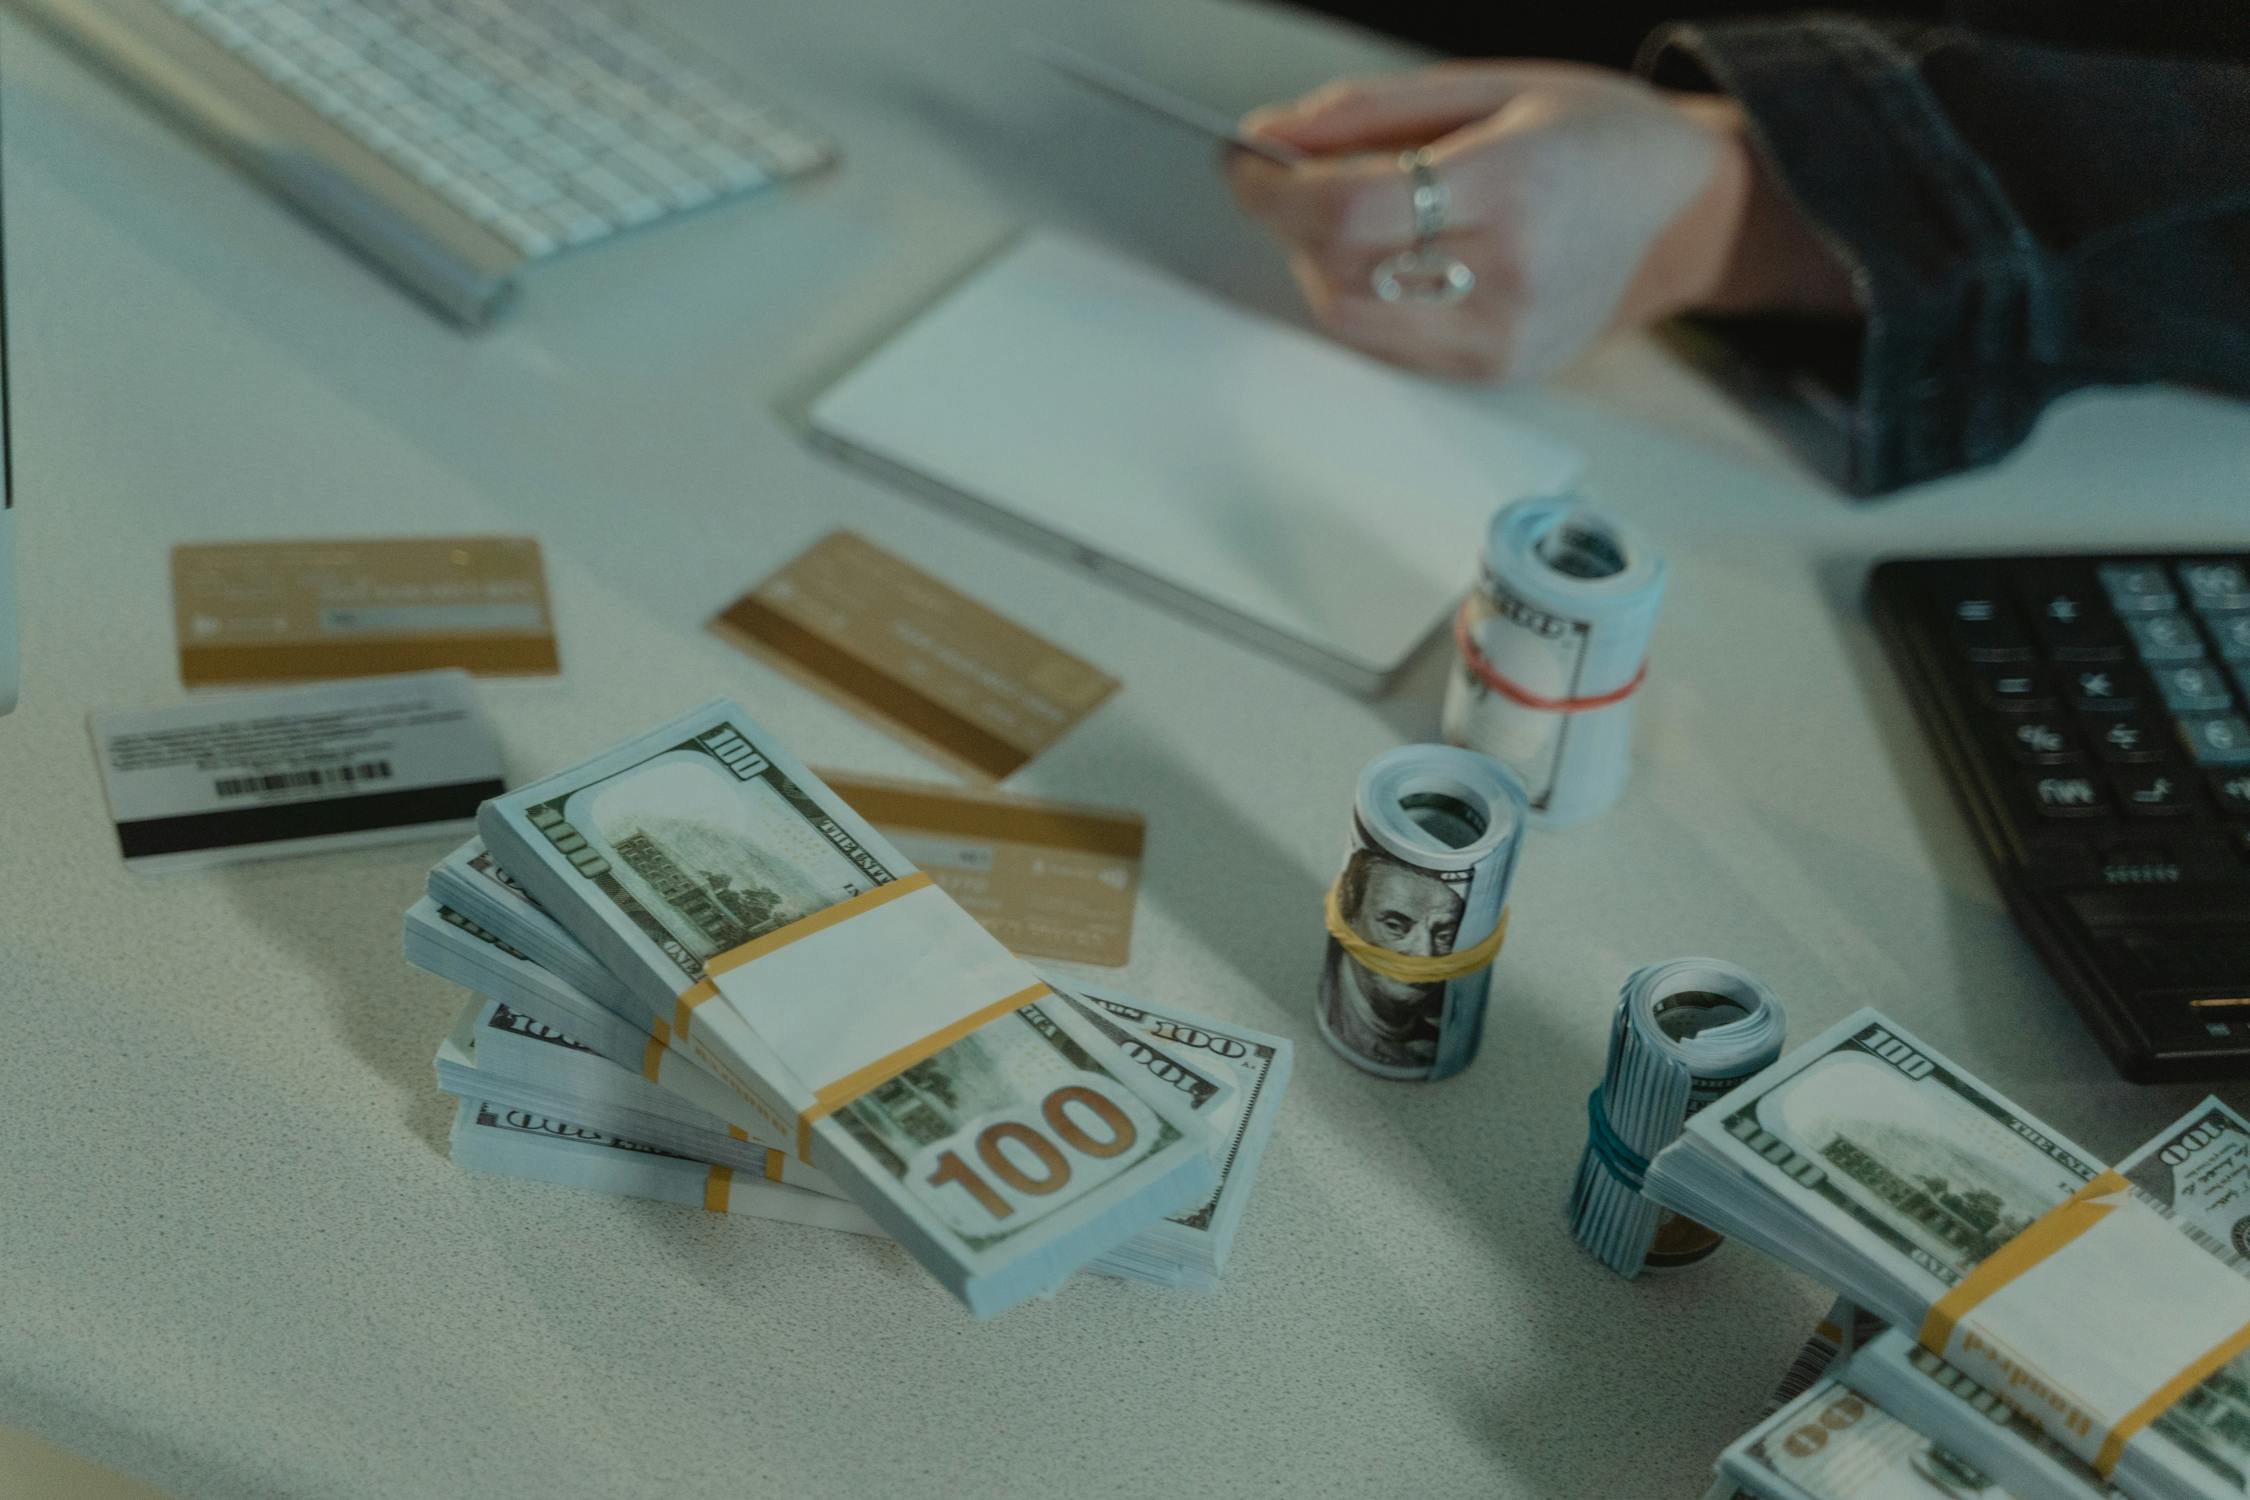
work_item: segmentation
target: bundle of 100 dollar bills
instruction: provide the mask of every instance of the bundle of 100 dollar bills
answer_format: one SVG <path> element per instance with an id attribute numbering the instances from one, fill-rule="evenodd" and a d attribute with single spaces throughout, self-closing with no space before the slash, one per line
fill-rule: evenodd
<path id="1" fill-rule="evenodd" d="M 1861 1011 L 1697 1116 L 1647 1173 L 1650 1197 L 1824 1279 L 1893 1329 L 1728 1452 L 1723 1475 L 1770 1500 L 1919 1494 L 2096 1496 L 2111 1488 L 2135 1500 L 2246 1494 L 2250 1480 L 2250 1274 L 2242 1255 L 2250 1181 L 2250 1129 L 2215 1099 L 2113 1170 L 1876 1012 Z"/>
<path id="2" fill-rule="evenodd" d="M 462 1097 L 453 1144 L 464 1166 L 679 1201 L 715 1208 L 887 1236 L 901 1244 L 980 1317 L 1053 1289 L 1081 1267 L 1171 1284 L 1209 1286 L 1223 1264 L 1289 1071 L 1286 1041 L 1115 994 L 1049 983 L 1013 957 L 735 705 L 720 701 L 482 809 L 479 841 L 442 861 L 405 925 L 409 960 L 479 992 L 437 1060 L 441 1084 Z"/>

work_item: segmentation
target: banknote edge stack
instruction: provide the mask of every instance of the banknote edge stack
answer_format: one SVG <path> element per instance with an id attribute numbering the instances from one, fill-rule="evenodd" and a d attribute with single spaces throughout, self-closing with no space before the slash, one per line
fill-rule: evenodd
<path id="1" fill-rule="evenodd" d="M 999 1292 L 971 1276 L 942 1281 L 981 1318 L 1031 1296 L 1052 1293 L 1075 1270 L 1092 1269 L 1168 1284 L 1206 1287 L 1215 1284 L 1255 1177 L 1257 1162 L 1287 1083 L 1292 1054 L 1286 1039 L 1141 1001 L 1078 984 L 1041 983 L 1040 1019 L 1084 1054 L 1107 1058 L 1103 1073 L 1152 1101 L 1158 1123 L 1170 1125 L 1176 1163 L 1159 1177 L 1079 1232 L 1067 1249 Z M 430 872 L 429 896 L 408 913 L 405 940 L 409 961 L 477 993 L 439 1055 L 439 1070 L 456 1085 L 476 1086 L 473 1053 L 460 1043 L 497 1004 L 637 1083 L 624 1054 L 641 1053 L 651 1080 L 667 1066 L 697 1074 L 751 1106 L 728 1115 L 759 1124 L 760 1144 L 739 1124 L 728 1130 L 740 1150 L 727 1162 L 700 1162 L 716 1174 L 766 1166 L 743 1184 L 752 1215 L 789 1218 L 789 1211 L 758 1215 L 772 1192 L 804 1193 L 806 1133 L 791 1138 L 735 1079 L 722 1080 L 724 1058 L 696 1057 L 681 1045 L 686 1028 L 663 1015 L 642 989 L 622 980 L 583 938 L 605 933 L 572 931 L 505 870 L 481 837 L 449 855 Z M 1228 1087 L 1208 1066 L 1200 1072 L 1177 1037 L 1189 1033 L 1264 1049 L 1255 1088 L 1231 1134 L 1221 1137 L 1196 1111 Z M 732 705 L 720 702 L 702 708 L 608 753 L 657 739 L 677 739 L 686 727 L 708 721 L 749 727 L 808 798 L 836 798 Z M 1162 1243 L 1175 1215 L 1215 1208 L 1225 1222 L 1204 1267 L 1145 1254 L 1144 1240 Z M 810 1216 L 825 1226 L 883 1230 L 934 1271 L 939 1269 L 899 1227 L 897 1213 L 874 1212 L 847 1190 L 826 1202 L 850 1206 L 861 1222 L 844 1223 L 835 1213 Z M 598 1136 L 624 1151 L 682 1161 L 729 1153 L 702 1150 L 693 1158 L 612 1130 L 557 1120 L 583 1137 Z M 911 874 L 912 866 L 863 825 L 839 840 L 883 854 L 890 869 Z M 457 1142 L 482 1107 L 496 1102 L 464 1095 L 456 1120 Z M 445 935 L 463 938 L 488 957 L 482 963 L 445 950 Z M 488 803 L 481 822 L 505 843 L 514 832 Z M 566 772 L 513 795 L 523 800 L 573 773 Z M 1139 1030 L 1128 1030 L 1121 1014 L 1139 1010 Z M 481 883 L 469 873 L 479 858 L 489 866 Z M 1117 1055 L 1086 1043 L 1090 1035 L 1119 1050 Z M 1167 1091 L 1186 1095 L 1193 1103 L 1162 1102 Z M 1177 1027 L 1170 1040 L 1158 1040 L 1155 1029 Z M 1066 1009 L 1072 1018 L 1064 1022 L 1050 1013 Z M 505 887 L 514 900 L 496 900 Z"/>
<path id="2" fill-rule="evenodd" d="M 1814 1452 L 1845 1424 L 1864 1421 L 1897 1423 L 1891 1454 L 1914 1438 L 2023 1500 L 2071 1500 L 2115 1494 L 2139 1500 L 2241 1493 L 2242 1451 L 2201 1450 L 2202 1471 L 2175 1458 L 2194 1444 L 2142 1444 L 2146 1426 L 2103 1454 L 2110 1466 L 2103 1469 L 2064 1441 L 2087 1442 L 2083 1412 L 2065 1398 L 2079 1378 L 2003 1358 L 2004 1379 L 1977 1378 L 1927 1347 L 1936 1314 L 1877 1276 L 1856 1280 L 1845 1269 L 1851 1258 L 1760 1222 L 1744 1178 L 1731 1196 L 1709 1156 L 1727 1130 L 1726 1111 L 1714 1110 L 1659 1156 L 1648 1177 L 1651 1199 L 1755 1245 L 1838 1289 L 1880 1329 L 1737 1441 L 1722 1455 L 1714 1500 L 1739 1494 L 1757 1500 L 1855 1500 L 1854 1491 L 1802 1488 L 1753 1463 L 1754 1445 L 1804 1419 L 1827 1423 L 1817 1431 L 1798 1430 L 1796 1452 Z M 2163 1196 L 2148 1186 L 2152 1161 L 2187 1139 L 2208 1139 L 2217 1120 L 2232 1121 L 2231 1181 L 2250 1184 L 2250 1123 L 2211 1097 L 2110 1169 L 2025 1113 L 2014 1111 L 2014 1126 L 2082 1175 L 2097 1205 L 2134 1199 L 2179 1236 L 2182 1255 L 2207 1256 L 2221 1282 L 2250 1299 L 2250 1262 L 2230 1244 L 2250 1218 L 2223 1227 L 2201 1224 L 2177 1183 Z M 1775 1064 L 1742 1107 L 1847 1041 L 1879 1049 L 1908 1074 L 1943 1071 L 1980 1090 L 1983 1086 L 1877 1012 L 1862 1010 Z M 2204 1383 L 2191 1388 L 2209 1407 L 2223 1402 L 2238 1432 L 2250 1413 L 2250 1381 L 2222 1338 L 2218 1360 L 2201 1379 L 2219 1386 L 2218 1396 L 2203 1397 Z M 1734 1137 L 1792 1181 L 1818 1181 L 1820 1168 L 1793 1153 L 1791 1144 L 1736 1126 Z M 2018 1277 L 2027 1257 L 2055 1239 L 2043 1226 L 2068 1208 L 2062 1201 L 2035 1219 L 2043 1232 L 1985 1255 L 1996 1264 L 2007 1255 Z M 1850 1160 L 1831 1142 L 1829 1164 Z M 1820 1406 L 1847 1395 L 1860 1406 Z M 1985 1091 L 1998 1106 L 2013 1111 L 2004 1097 Z M 2218 1325 L 2230 1329 L 2237 1320 L 2228 1311 Z"/>

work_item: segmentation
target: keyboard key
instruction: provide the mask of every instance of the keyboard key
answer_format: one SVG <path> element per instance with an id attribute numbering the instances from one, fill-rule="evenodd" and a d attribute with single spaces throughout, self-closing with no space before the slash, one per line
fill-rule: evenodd
<path id="1" fill-rule="evenodd" d="M 2213 795 L 2223 811 L 2238 819 L 2250 820 L 2250 771 L 2211 773 L 2209 780 Z"/>
<path id="2" fill-rule="evenodd" d="M 2058 661 L 2120 661 L 2125 655 L 2125 639 L 2113 616 L 2090 589 L 2065 588 L 2043 592 L 2028 601 L 2035 631 L 2049 656 Z"/>
<path id="3" fill-rule="evenodd" d="M 2229 561 L 2180 563 L 2178 572 L 2191 606 L 2196 610 L 2216 612 L 2250 610 L 2250 576 L 2241 564 Z"/>
<path id="4" fill-rule="evenodd" d="M 2082 712 L 2129 712 L 2139 708 L 2139 701 L 2132 682 L 2114 668 L 2093 667 L 2081 669 L 2070 674 L 2067 681 L 2072 706 Z"/>
<path id="5" fill-rule="evenodd" d="M 2180 863 L 2170 850 L 2158 845 L 2142 843 L 2121 845 L 2103 850 L 2101 857 L 2101 878 L 2114 885 L 2178 884 L 2183 873 Z"/>
<path id="6" fill-rule="evenodd" d="M 2250 721 L 2237 714 L 2221 714 L 2183 717 L 2178 721 L 2181 738 L 2196 763 L 2209 768 L 2229 768 L 2250 765 Z"/>
<path id="7" fill-rule="evenodd" d="M 2097 572 L 2114 610 L 2121 615 L 2173 612 L 2177 607 L 2177 597 L 2173 590 L 2170 576 L 2162 565 L 2157 563 L 2111 563 L 2101 565 Z"/>
<path id="8" fill-rule="evenodd" d="M 2079 818 L 2103 815 L 2108 811 L 2109 801 L 2102 788 L 2092 777 L 2082 774 L 2025 775 L 2021 784 L 2034 811 L 2043 818 Z"/>
<path id="9" fill-rule="evenodd" d="M 543 228 L 519 214 L 505 213 L 492 222 L 491 227 L 528 258 L 538 258 L 552 253 L 558 246 L 556 239 Z"/>
<path id="10" fill-rule="evenodd" d="M 1971 669 L 1977 685 L 1979 699 L 1986 707 L 2011 712 L 2047 712 L 2057 705 L 2051 682 L 2035 667 L 2017 664 L 1993 663 L 1974 663 Z"/>
<path id="11" fill-rule="evenodd" d="M 2219 651 L 2222 656 L 2237 662 L 2250 662 L 2250 612 L 2241 614 L 2207 617 L 2206 622 L 2218 644 Z"/>
<path id="12" fill-rule="evenodd" d="M 2199 660 L 2205 656 L 2206 650 L 2201 636 L 2190 619 L 2180 614 L 2135 616 L 2125 621 L 2141 659 L 2151 664 Z"/>
<path id="13" fill-rule="evenodd" d="M 2083 759 L 2083 755 L 2068 728 L 2058 721 L 2047 719 L 2028 719 L 2006 725 L 2001 734 L 2002 743 L 2015 760 L 2033 764 L 2059 764 Z"/>
<path id="14" fill-rule="evenodd" d="M 2151 674 L 2167 706 L 2177 713 L 2200 712 L 2222 712 L 2233 706 L 2233 697 L 2226 678 L 2216 667 L 2202 664 L 2160 667 Z"/>
<path id="15" fill-rule="evenodd" d="M 2162 731 L 2145 718 L 2129 715 L 2104 717 L 2090 728 L 2095 751 L 2102 759 L 2113 763 L 2149 761 L 2164 758 L 2168 745 Z"/>
<path id="16" fill-rule="evenodd" d="M 2193 812 L 2195 806 L 2183 774 L 2164 765 L 2113 770 L 2111 778 L 2119 802 L 2127 814 L 2136 817 L 2181 817 Z"/>
<path id="17" fill-rule="evenodd" d="M 1948 598 L 1941 603 L 1955 644 L 1972 661 L 2029 661 L 2033 656 L 2031 637 L 2007 601 L 1995 591 L 1976 591 Z"/>

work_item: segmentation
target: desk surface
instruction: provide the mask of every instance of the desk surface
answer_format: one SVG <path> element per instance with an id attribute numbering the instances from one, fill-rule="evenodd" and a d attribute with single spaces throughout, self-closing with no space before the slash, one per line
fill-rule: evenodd
<path id="1" fill-rule="evenodd" d="M 1103 6 L 873 0 L 848 8 L 672 0 L 681 27 L 827 124 L 849 153 L 838 176 L 552 266 L 489 337 L 459 338 L 20 24 L 3 25 L 26 668 L 23 709 L 0 725 L 0 954 L 19 1029 L 0 1066 L 0 1415 L 184 1497 L 1146 1495 L 1155 1492 L 1685 1497 L 1758 1407 L 1826 1296 L 1738 1247 L 1687 1276 L 1620 1283 L 1575 1250 L 1560 1218 L 1617 983 L 1642 960 L 1707 950 L 1753 965 L 1787 1001 L 1798 1038 L 1873 1002 L 2099 1151 L 2118 1152 L 2198 1097 L 2118 1082 L 2002 912 L 1867 626 L 1857 591 L 1871 556 L 1916 546 L 2241 543 L 2250 413 L 2176 393 L 2073 401 L 2009 467 L 1868 509 L 1824 495 L 1709 389 L 1638 340 L 1607 347 L 1556 387 L 1491 400 L 1587 451 L 1593 491 L 1664 539 L 1676 566 L 1627 801 L 1599 823 L 1532 843 L 1482 1061 L 1439 1087 L 1378 1083 L 1329 1058 L 1311 1026 L 1320 890 L 1339 860 L 1352 779 L 1371 754 L 1433 729 L 1443 655 L 1434 647 L 1390 700 L 1366 705 L 822 460 L 800 438 L 804 399 L 1022 224 L 1054 222 L 1106 237 L 1264 307 L 1288 305 L 1279 268 L 1231 214 L 1197 144 L 1097 112 L 1005 48 L 1023 23 L 1235 107 L 1381 60 L 1364 38 L 1205 0 Z M 975 1326 L 894 1249 L 853 1238 L 469 1176 L 451 1167 L 429 1059 L 461 995 L 400 962 L 398 921 L 436 850 L 418 846 L 154 880 L 122 871 L 105 822 L 83 715 L 177 698 L 165 552 L 186 538 L 524 530 L 543 538 L 557 595 L 566 675 L 487 689 L 516 776 L 540 773 L 716 692 L 736 693 L 812 762 L 911 776 L 941 772 L 701 631 L 714 608 L 836 525 L 883 540 L 1122 676 L 1127 690 L 1017 779 L 1027 790 L 1145 808 L 1152 838 L 1130 987 L 1292 1034 L 1304 1050 L 1224 1291 L 1202 1299 L 1083 1278 L 1058 1299 Z"/>

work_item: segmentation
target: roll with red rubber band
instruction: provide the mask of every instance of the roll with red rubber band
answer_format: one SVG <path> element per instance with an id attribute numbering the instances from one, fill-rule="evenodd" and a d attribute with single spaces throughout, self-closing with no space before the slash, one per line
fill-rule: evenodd
<path id="1" fill-rule="evenodd" d="M 1478 583 L 1454 621 L 1456 660 L 1448 686 L 1443 723 L 1446 742 L 1492 755 L 1523 778 L 1535 825 L 1556 829 L 1592 818 L 1616 804 L 1628 779 L 1633 704 L 1647 677 L 1649 645 L 1667 579 L 1668 566 L 1637 530 L 1569 496 L 1526 499 L 1504 506 L 1489 523 Z"/>

